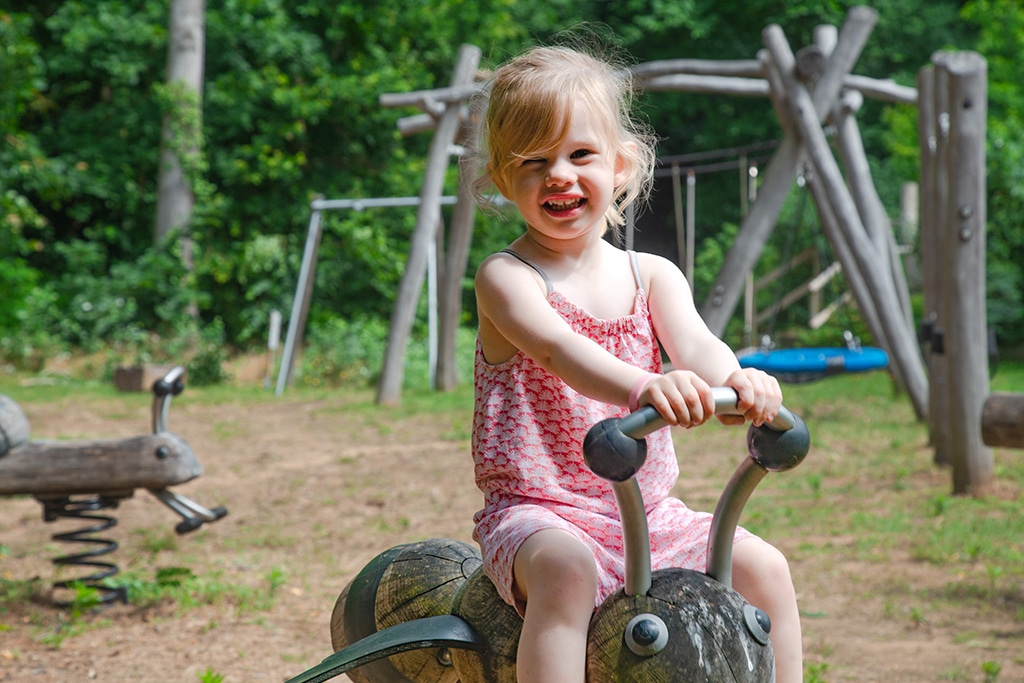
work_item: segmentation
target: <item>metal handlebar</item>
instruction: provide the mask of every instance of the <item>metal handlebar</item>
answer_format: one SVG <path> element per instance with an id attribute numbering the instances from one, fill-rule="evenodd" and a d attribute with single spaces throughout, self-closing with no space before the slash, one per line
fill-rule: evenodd
<path id="1" fill-rule="evenodd" d="M 152 419 L 153 433 L 167 432 L 167 421 L 172 397 L 178 395 L 185 390 L 184 376 L 185 370 L 182 366 L 175 366 L 162 378 L 154 382 L 152 389 L 154 396 L 152 411 Z"/>
<path id="2" fill-rule="evenodd" d="M 618 505 L 623 528 L 625 551 L 625 591 L 627 595 L 645 595 L 651 586 L 650 540 L 645 508 L 638 482 L 634 476 L 646 459 L 645 436 L 668 424 L 654 407 L 646 406 L 626 416 L 603 420 L 592 427 L 584 440 L 583 453 L 586 463 L 597 475 L 610 481 Z M 781 405 L 779 411 L 771 422 L 749 428 L 747 442 L 750 457 L 742 462 L 727 485 L 716 508 L 708 544 L 707 574 L 731 588 L 732 541 L 740 514 L 750 494 L 767 472 L 788 470 L 800 463 L 808 452 L 810 443 L 807 427 L 799 417 Z M 712 388 L 716 414 L 739 414 L 737 393 L 731 387 Z"/>
<path id="3" fill-rule="evenodd" d="M 627 436 L 634 438 L 640 438 L 668 424 L 653 406 L 644 406 L 638 410 L 618 420 L 618 428 Z M 712 391 L 716 415 L 742 415 L 737 406 L 739 398 L 735 390 L 728 387 L 713 387 Z M 764 425 L 777 432 L 785 432 L 792 428 L 796 422 L 795 416 L 785 406 L 781 406 L 775 418 Z"/>

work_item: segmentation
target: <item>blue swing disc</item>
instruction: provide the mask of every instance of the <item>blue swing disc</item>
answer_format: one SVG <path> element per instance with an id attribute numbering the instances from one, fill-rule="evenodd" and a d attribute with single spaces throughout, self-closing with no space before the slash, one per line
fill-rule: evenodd
<path id="1" fill-rule="evenodd" d="M 885 368 L 888 364 L 888 357 L 885 351 L 876 347 L 864 347 L 857 349 L 824 347 L 820 348 L 796 348 L 750 353 L 739 358 L 741 367 L 753 367 L 791 381 L 805 381 L 823 376 L 847 372 L 861 372 Z"/>

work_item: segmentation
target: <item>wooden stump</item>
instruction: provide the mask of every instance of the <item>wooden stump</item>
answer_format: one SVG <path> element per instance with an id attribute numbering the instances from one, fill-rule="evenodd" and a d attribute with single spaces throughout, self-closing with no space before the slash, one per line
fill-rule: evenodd
<path id="1" fill-rule="evenodd" d="M 396 546 L 378 555 L 347 585 L 338 598 L 332 614 L 330 629 L 335 652 L 374 633 L 397 624 L 422 618 L 449 614 L 456 595 L 467 579 L 481 565 L 480 552 L 473 546 L 452 539 L 432 539 L 427 541 Z M 372 662 L 346 673 L 354 683 L 457 683 L 458 679 L 446 649 L 437 648 L 411 651 Z"/>
<path id="2" fill-rule="evenodd" d="M 996 392 L 989 395 L 984 402 L 981 419 L 981 434 L 984 443 L 989 446 L 1007 448 L 1024 448 L 1024 394 L 1003 392 Z"/>
<path id="3" fill-rule="evenodd" d="M 485 650 L 479 652 L 461 649 L 451 650 L 451 656 L 461 683 L 516 683 L 516 654 L 523 620 L 515 609 L 502 599 L 491 581 L 480 568 L 470 577 L 457 595 L 451 613 L 463 618 L 486 642 Z"/>
<path id="4" fill-rule="evenodd" d="M 769 641 L 762 645 L 747 627 L 744 611 L 747 604 L 738 594 L 703 573 L 679 569 L 655 571 L 652 576 L 652 586 L 646 596 L 628 596 L 621 592 L 611 597 L 600 606 L 591 622 L 587 655 L 587 683 L 671 683 L 677 681 L 714 681 L 718 683 L 758 683 L 774 680 L 774 655 Z M 637 656 L 623 643 L 626 626 L 633 617 L 643 613 L 658 615 L 667 627 L 670 634 L 665 649 L 651 656 Z"/>
<path id="5" fill-rule="evenodd" d="M 0 394 L 0 457 L 29 440 L 29 427 L 28 420 L 18 404 L 10 397 Z"/>

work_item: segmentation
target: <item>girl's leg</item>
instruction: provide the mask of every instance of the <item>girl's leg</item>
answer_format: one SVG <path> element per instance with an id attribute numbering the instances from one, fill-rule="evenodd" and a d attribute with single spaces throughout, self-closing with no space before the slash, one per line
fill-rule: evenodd
<path id="1" fill-rule="evenodd" d="M 519 549 L 514 560 L 514 589 L 517 597 L 526 601 L 524 621 L 517 656 L 517 676 L 519 683 L 584 683 L 587 635 L 597 588 L 597 572 L 593 555 L 580 541 L 564 531 L 550 529 L 537 532 L 528 538 Z"/>
<path id="2" fill-rule="evenodd" d="M 733 551 L 733 581 L 735 590 L 745 597 L 751 604 L 765 611 L 771 620 L 771 638 L 776 660 L 776 683 L 799 683 L 803 677 L 802 638 L 801 627 L 795 592 L 787 560 L 779 550 L 759 538 L 747 538 L 735 544 Z"/>

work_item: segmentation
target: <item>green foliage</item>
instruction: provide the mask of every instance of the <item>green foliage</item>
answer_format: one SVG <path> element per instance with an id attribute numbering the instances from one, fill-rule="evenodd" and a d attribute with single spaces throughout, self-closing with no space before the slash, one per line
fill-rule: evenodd
<path id="1" fill-rule="evenodd" d="M 807 683 L 826 683 L 828 679 L 824 676 L 828 671 L 830 667 L 827 663 L 816 664 L 812 663 L 805 663 L 804 681 Z"/>
<path id="2" fill-rule="evenodd" d="M 1012 0 L 973 0 L 964 6 L 962 17 L 978 27 L 979 37 L 975 49 L 985 57 L 988 64 L 988 81 L 989 99 L 987 168 L 988 208 L 988 232 L 987 236 L 989 321 L 996 329 L 1002 343 L 1020 345 L 1024 340 L 1024 302 L 1021 292 L 1024 287 L 1021 265 L 1024 261 L 1024 228 L 1019 219 L 1024 209 L 1024 142 L 1021 131 L 1024 126 L 1024 91 L 1020 86 L 1018 65 L 1024 57 L 1024 7 Z"/>
<path id="3" fill-rule="evenodd" d="M 388 332 L 386 321 L 369 317 L 352 320 L 334 317 L 312 328 L 308 337 L 307 351 L 302 371 L 302 382 L 310 387 L 331 386 L 353 383 L 368 384 L 376 380 L 379 374 Z"/>
<path id="4" fill-rule="evenodd" d="M 105 581 L 111 588 L 126 588 L 133 605 L 143 607 L 163 602 L 170 602 L 181 608 L 192 608 L 202 605 L 227 603 L 233 605 L 240 612 L 265 611 L 271 608 L 285 579 L 283 572 L 276 567 L 268 572 L 262 585 L 251 587 L 225 582 L 219 576 L 199 577 L 186 567 L 164 567 L 155 570 L 151 579 L 137 573 L 122 573 Z"/>
<path id="5" fill-rule="evenodd" d="M 228 355 L 223 322 L 218 318 L 211 323 L 203 326 L 195 337 L 195 348 L 181 355 L 190 357 L 187 368 L 190 383 L 196 386 L 205 386 L 218 384 L 230 378 L 225 368 Z"/>
<path id="6" fill-rule="evenodd" d="M 174 138 L 197 201 L 192 222 L 193 270 L 185 273 L 179 243 L 152 244 L 162 118 L 183 95 L 165 83 L 168 4 L 159 0 L 12 0 L 0 14 L 0 122 L 5 132 L 0 153 L 0 354 L 32 368 L 61 348 L 112 349 L 115 354 L 157 358 L 172 347 L 196 349 L 197 329 L 221 329 L 220 353 L 262 345 L 270 310 L 291 311 L 312 198 L 417 195 L 430 135 L 400 136 L 394 122 L 417 109 L 384 109 L 379 95 L 447 85 L 460 43 L 480 45 L 486 70 L 534 41 L 538 42 L 587 21 L 590 30 L 637 61 L 673 58 L 754 59 L 765 24 L 781 24 L 795 49 L 810 42 L 816 24 L 840 24 L 854 0 L 752 0 L 747 3 L 568 0 L 341 1 L 226 0 L 207 5 L 205 78 L 201 121 L 182 121 Z M 909 84 L 934 50 L 953 46 L 978 49 L 990 59 L 990 316 L 1006 343 L 1022 340 L 1024 232 L 1015 219 L 1021 212 L 1021 94 L 1014 68 L 1020 61 L 1021 9 L 1010 0 L 878 0 L 879 21 L 857 65 L 857 73 Z M 309 324 L 311 343 L 328 345 L 339 318 L 366 329 L 389 318 L 415 219 L 415 210 L 390 210 L 326 214 Z M 640 102 L 667 155 L 777 140 L 781 132 L 768 100 L 651 92 Z M 882 200 L 895 212 L 899 184 L 916 174 L 915 108 L 869 101 L 859 117 Z M 698 192 L 698 299 L 702 300 L 741 219 L 734 173 L 702 175 Z M 485 255 L 515 236 L 519 223 L 485 215 L 477 222 L 468 275 Z M 312 376 L 352 373 L 338 357 Z M 470 277 L 464 291 L 469 324 L 474 314 Z M 773 268 L 780 254 L 775 246 L 759 268 Z M 379 356 L 384 348 L 377 342 L 360 353 Z M 455 170 L 446 177 L 445 192 L 455 191 Z M 361 359 L 361 378 L 377 372 Z M 214 355 L 207 354 L 206 370 L 214 370 Z"/>
<path id="7" fill-rule="evenodd" d="M 223 683 L 224 679 L 223 675 L 216 673 L 211 669 L 207 668 L 202 674 L 198 674 L 198 677 L 201 683 Z"/>
<path id="8" fill-rule="evenodd" d="M 16 315 L 17 325 L 0 326 L 0 346 L 7 357 L 29 363 L 35 354 L 50 354 L 69 347 L 93 352 L 110 347 L 117 354 L 128 356 L 145 356 L 152 336 L 173 337 L 188 333 L 196 324 L 186 313 L 193 300 L 204 300 L 188 288 L 189 278 L 176 251 L 176 242 L 170 241 L 143 251 L 136 260 L 110 263 L 100 242 L 75 239 L 54 245 L 53 250 L 62 263 L 58 275 L 26 294 Z"/>

